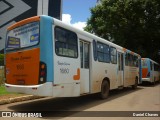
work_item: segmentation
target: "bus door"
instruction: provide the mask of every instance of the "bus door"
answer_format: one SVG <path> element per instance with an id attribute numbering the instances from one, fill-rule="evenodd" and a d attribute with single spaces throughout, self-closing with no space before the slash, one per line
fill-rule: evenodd
<path id="1" fill-rule="evenodd" d="M 89 55 L 90 51 L 90 44 L 87 42 L 81 40 L 80 43 L 80 55 L 81 59 L 80 57 L 81 61 L 80 59 L 81 64 L 80 62 L 81 66 L 80 83 L 80 90 L 81 94 L 88 93 L 89 93 L 89 89 L 90 83 L 89 81 L 90 77 L 89 73 L 91 72 L 89 71 L 90 65 L 89 67 L 90 63 L 89 65 L 90 57 L 90 53 Z"/>
<path id="2" fill-rule="evenodd" d="M 124 60 L 122 59 L 124 59 L 123 55 L 124 57 L 123 53 L 118 52 L 118 86 L 123 86 L 124 82 L 124 63 L 123 65 Z"/>

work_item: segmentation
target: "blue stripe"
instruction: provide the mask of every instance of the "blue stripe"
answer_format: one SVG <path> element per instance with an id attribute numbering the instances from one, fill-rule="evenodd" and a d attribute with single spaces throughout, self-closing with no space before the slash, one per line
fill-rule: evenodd
<path id="1" fill-rule="evenodd" d="M 54 77 L 53 71 L 54 65 L 53 67 L 54 63 L 53 65 L 54 62 L 53 59 L 54 61 L 53 55 L 54 51 L 53 46 L 53 40 L 52 35 L 53 31 L 52 30 L 53 22 L 53 18 L 48 16 L 40 16 L 41 20 L 40 18 L 40 57 L 41 55 L 40 59 L 41 61 L 46 63 L 47 67 L 47 82 L 52 82 Z"/>
<path id="2" fill-rule="evenodd" d="M 141 56 L 139 59 L 139 83 L 142 83 L 142 69 L 141 60 Z"/>

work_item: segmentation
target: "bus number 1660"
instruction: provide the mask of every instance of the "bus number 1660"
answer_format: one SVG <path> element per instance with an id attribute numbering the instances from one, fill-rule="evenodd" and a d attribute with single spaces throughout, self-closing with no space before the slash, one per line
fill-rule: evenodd
<path id="1" fill-rule="evenodd" d="M 68 74 L 69 73 L 69 69 L 67 68 L 60 68 L 60 72 L 63 74 Z"/>

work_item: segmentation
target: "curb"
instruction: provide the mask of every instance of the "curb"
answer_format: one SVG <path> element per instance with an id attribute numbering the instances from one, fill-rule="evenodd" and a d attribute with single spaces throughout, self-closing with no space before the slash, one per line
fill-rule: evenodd
<path id="1" fill-rule="evenodd" d="M 45 97 L 31 95 L 28 95 L 24 96 L 12 98 L 1 100 L 0 101 L 0 105 L 12 103 L 16 102 L 20 102 L 30 100 L 42 98 L 43 98 Z"/>

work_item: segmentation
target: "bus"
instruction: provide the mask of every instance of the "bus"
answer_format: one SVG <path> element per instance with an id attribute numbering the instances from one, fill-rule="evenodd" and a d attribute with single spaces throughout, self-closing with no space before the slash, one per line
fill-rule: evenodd
<path id="1" fill-rule="evenodd" d="M 159 64 L 156 62 L 148 58 L 142 58 L 141 63 L 142 61 L 142 82 L 146 82 L 144 81 L 149 82 L 155 84 L 156 81 L 160 80 L 160 64 Z"/>
<path id="2" fill-rule="evenodd" d="M 23 93 L 41 96 L 64 97 L 74 97 L 88 94 L 99 93 L 100 97 L 104 99 L 107 98 L 110 90 L 125 87 L 131 86 L 135 89 L 139 82 L 140 71 L 139 66 L 140 66 L 141 56 L 127 49 L 101 38 L 97 36 L 81 30 L 75 28 L 56 19 L 49 16 L 42 15 L 29 18 L 16 23 L 9 27 L 8 26 L 7 33 L 6 45 L 5 49 L 6 81 L 5 85 L 7 90 L 13 92 Z"/>

